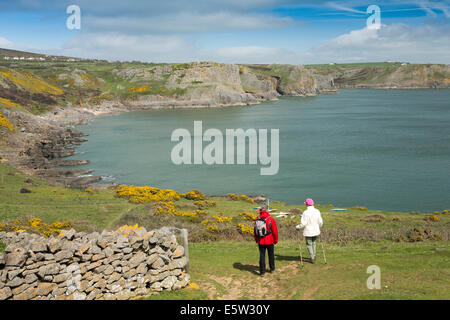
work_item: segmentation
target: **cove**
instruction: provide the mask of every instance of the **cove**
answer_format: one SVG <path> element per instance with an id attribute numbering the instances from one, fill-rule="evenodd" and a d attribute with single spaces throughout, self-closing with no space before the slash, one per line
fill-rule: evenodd
<path id="1" fill-rule="evenodd" d="M 342 90 L 336 95 L 319 95 L 315 97 L 283 97 L 279 101 L 250 106 L 200 109 L 174 109 L 139 111 L 99 117 L 78 129 L 88 134 L 88 141 L 77 148 L 77 154 L 71 159 L 89 159 L 91 163 L 81 168 L 94 169 L 94 174 L 104 176 L 104 182 L 152 186 L 172 189 L 182 192 L 197 188 L 209 195 L 222 195 L 228 193 L 265 194 L 272 200 L 284 201 L 290 204 L 300 204 L 309 196 L 319 203 L 345 207 L 359 205 L 374 209 L 406 212 L 413 211 L 430 212 L 449 208 L 450 173 L 450 89 L 386 90 Z M 224 133 L 226 128 L 279 129 L 279 169 L 277 174 L 270 176 L 259 175 L 260 165 L 174 165 L 171 160 L 171 134 L 176 128 L 191 128 L 194 121 L 202 121 L 204 127 L 220 129 Z"/>

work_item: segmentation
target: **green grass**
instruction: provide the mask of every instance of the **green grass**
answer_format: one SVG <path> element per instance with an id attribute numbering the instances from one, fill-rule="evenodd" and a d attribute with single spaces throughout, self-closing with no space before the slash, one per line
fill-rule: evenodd
<path id="1" fill-rule="evenodd" d="M 0 253 L 4 253 L 6 248 L 6 244 L 1 241 L 0 242 Z"/>
<path id="2" fill-rule="evenodd" d="M 30 177 L 5 164 L 0 163 L 0 221 L 4 222 L 31 216 L 40 218 L 49 223 L 59 220 L 70 221 L 78 231 L 99 231 L 105 228 L 113 229 L 119 225 L 139 223 L 148 229 L 169 225 L 190 228 L 190 271 L 192 282 L 199 284 L 199 291 L 193 288 L 161 293 L 147 299 L 185 299 L 189 300 L 206 299 L 450 299 L 448 280 L 450 273 L 450 255 L 448 249 L 448 241 L 398 242 L 387 240 L 390 232 L 402 232 L 411 228 L 431 226 L 434 231 L 448 233 L 450 220 L 449 215 L 440 215 L 439 222 L 426 222 L 423 214 L 413 214 L 354 209 L 344 212 L 333 212 L 331 205 L 319 205 L 324 221 L 323 235 L 335 232 L 354 233 L 353 239 L 342 241 L 329 236 L 330 241 L 326 242 L 327 266 L 322 263 L 322 253 L 318 245 L 318 261 L 314 266 L 306 262 L 303 270 L 300 265 L 297 239 L 300 234 L 293 228 L 299 221 L 299 216 L 277 220 L 280 232 L 280 243 L 275 247 L 277 272 L 262 279 L 257 276 L 258 250 L 250 235 L 241 237 L 241 241 L 231 241 L 238 234 L 235 225 L 239 220 L 238 213 L 243 212 L 253 212 L 254 204 L 242 201 L 233 201 L 225 197 L 208 197 L 207 200 L 216 202 L 217 206 L 209 209 L 208 219 L 217 214 L 236 217 L 222 236 L 217 238 L 199 223 L 204 217 L 194 218 L 172 217 L 152 214 L 151 204 L 134 205 L 123 199 L 115 198 L 113 190 L 94 191 L 93 195 L 83 190 L 53 186 L 39 179 Z M 368 290 L 366 286 L 368 275 L 366 271 L 369 264 L 381 267 L 382 290 Z M 181 211 L 194 211 L 193 201 L 183 199 L 176 202 Z M 368 214 L 383 214 L 386 218 L 377 223 L 363 221 Z M 304 209 L 304 206 L 290 206 L 272 201 L 271 205 L 281 211 L 287 211 L 292 208 Z M 33 193 L 19 193 L 21 188 L 28 188 Z M 366 235 L 357 230 L 366 230 L 370 236 L 364 241 Z M 307 258 L 306 248 L 302 242 L 303 256 Z M 0 251 L 4 249 L 4 244 L 0 244 Z M 392 220 L 396 215 L 400 221 Z M 199 242 L 202 238 L 210 242 Z"/>
<path id="3" fill-rule="evenodd" d="M 120 215 L 137 206 L 123 199 L 115 198 L 113 190 L 100 190 L 90 194 L 80 189 L 65 188 L 61 186 L 52 186 L 37 178 L 31 178 L 31 183 L 24 182 L 31 177 L 20 172 L 5 164 L 0 164 L 0 221 L 10 221 L 18 218 L 30 216 L 41 218 L 48 223 L 62 220 L 71 222 L 80 229 L 101 229 L 106 228 L 112 224 Z M 32 191 L 32 193 L 20 193 L 20 188 L 26 188 Z"/>
<path id="4" fill-rule="evenodd" d="M 322 252 L 319 245 L 316 265 L 305 262 L 303 270 L 300 263 L 298 242 L 284 240 L 275 247 L 277 273 L 268 274 L 262 280 L 258 275 L 258 252 L 256 244 L 249 242 L 240 242 L 196 243 L 190 245 L 191 281 L 199 285 L 199 290 L 188 288 L 151 297 L 147 299 L 272 299 L 450 299 L 450 289 L 447 283 L 450 275 L 450 255 L 447 242 L 399 243 L 384 241 L 369 243 L 351 243 L 343 246 L 327 243 L 325 247 L 328 265 L 323 263 Z M 378 265 L 381 271 L 381 290 L 369 290 L 366 285 L 367 278 L 371 275 L 366 273 L 369 265 Z M 308 257 L 304 244 L 302 244 L 304 259 Z"/>

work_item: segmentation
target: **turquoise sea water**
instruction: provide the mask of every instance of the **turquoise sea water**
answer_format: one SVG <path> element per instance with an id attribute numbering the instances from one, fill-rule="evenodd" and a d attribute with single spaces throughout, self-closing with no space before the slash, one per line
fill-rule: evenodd
<path id="1" fill-rule="evenodd" d="M 94 174 L 104 176 L 107 182 L 163 187 L 185 192 L 194 188 L 211 195 L 219 195 L 229 193 L 264 194 L 275 200 L 298 204 L 303 202 L 306 197 L 311 197 L 319 203 L 347 207 L 358 205 L 380 210 L 428 212 L 450 208 L 450 90 L 421 90 L 342 90 L 336 95 L 319 95 L 315 97 L 288 97 L 254 106 L 198 109 L 175 109 L 140 111 L 100 117 L 79 129 L 88 134 L 89 141 L 81 145 L 73 159 L 89 159 L 92 163 L 83 167 L 95 169 Z M 203 129 L 216 128 L 225 132 L 225 128 L 256 128 L 279 129 L 280 134 L 279 145 L 280 150 L 279 173 L 273 176 L 260 176 L 260 165 L 174 165 L 171 160 L 171 151 L 176 143 L 171 141 L 171 133 L 178 128 L 185 128 L 192 132 L 195 120 L 203 121 Z"/>

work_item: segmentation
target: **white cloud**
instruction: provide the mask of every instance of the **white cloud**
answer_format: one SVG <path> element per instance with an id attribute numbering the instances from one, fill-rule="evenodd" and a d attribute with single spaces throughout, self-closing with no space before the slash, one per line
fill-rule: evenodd
<path id="1" fill-rule="evenodd" d="M 283 28 L 299 24 L 290 18 L 258 14 L 246 14 L 226 12 L 217 12 L 204 14 L 189 12 L 178 12 L 165 15 L 155 16 L 96 16 L 87 16 L 83 18 L 83 27 L 91 31 L 106 31 L 110 32 L 115 31 L 123 33 L 141 34 L 144 33 L 152 34 L 157 33 L 180 33 L 203 32 L 234 30 L 251 30 Z"/>
<path id="2" fill-rule="evenodd" d="M 1 37 L 0 38 L 0 48 L 10 49 L 14 49 L 14 44 L 12 42 L 5 38 Z"/>
<path id="3" fill-rule="evenodd" d="M 176 62 L 191 58 L 194 60 L 193 54 L 195 50 L 192 44 L 179 36 L 155 35 L 127 35 L 115 33 L 101 33 L 85 34 L 81 33 L 64 45 L 63 49 L 55 50 L 49 53 L 88 58 L 94 58 L 112 60 L 130 60 L 161 62 Z"/>
<path id="4" fill-rule="evenodd" d="M 448 26 L 434 26 L 425 24 L 417 27 L 413 27 L 403 24 L 382 25 L 380 29 L 367 29 L 355 30 L 335 38 L 311 49 L 311 53 L 315 53 L 317 58 L 324 62 L 331 60 L 335 62 L 350 62 L 350 59 L 357 59 L 360 61 L 384 61 L 389 60 L 418 62 L 427 63 L 425 62 L 449 63 L 450 41 L 450 31 Z"/>

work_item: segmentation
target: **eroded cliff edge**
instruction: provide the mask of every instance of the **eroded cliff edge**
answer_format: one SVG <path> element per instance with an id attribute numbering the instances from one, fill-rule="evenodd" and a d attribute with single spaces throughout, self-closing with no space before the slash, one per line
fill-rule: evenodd
<path id="1" fill-rule="evenodd" d="M 60 167 L 86 163 L 86 161 L 69 161 L 60 159 L 74 154 L 74 146 L 85 141 L 84 134 L 74 129 L 73 125 L 84 123 L 99 114 L 154 108 L 213 107 L 258 104 L 263 101 L 275 100 L 280 96 L 309 96 L 321 93 L 333 93 L 342 88 L 450 88 L 450 68 L 446 65 L 415 65 L 395 63 L 303 66 L 299 65 L 241 65 L 210 62 L 198 62 L 178 64 L 126 63 L 113 63 L 91 60 L 81 60 L 72 63 L 56 62 L 10 62 L 0 64 L 0 113 L 1 117 L 0 136 L 0 159 L 30 174 L 36 175 L 55 183 L 76 187 L 83 187 L 100 179 L 86 170 L 61 169 Z"/>

